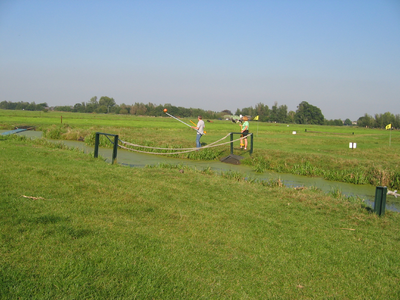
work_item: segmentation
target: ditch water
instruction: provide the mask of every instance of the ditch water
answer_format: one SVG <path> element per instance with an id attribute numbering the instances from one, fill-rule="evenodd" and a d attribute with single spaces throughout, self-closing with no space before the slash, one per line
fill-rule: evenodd
<path id="1" fill-rule="evenodd" d="M 243 165 L 236 165 L 224 163 L 217 161 L 195 161 L 173 158 L 163 155 L 153 155 L 134 152 L 122 149 L 118 149 L 117 158 L 117 163 L 132 167 L 144 167 L 147 165 L 156 165 L 160 163 L 165 163 L 175 165 L 183 165 L 202 170 L 206 168 L 210 168 L 215 171 L 220 172 L 232 171 L 239 172 L 250 178 L 255 178 L 261 180 L 273 180 L 280 179 L 286 187 L 316 187 L 327 193 L 333 191 L 341 191 L 343 195 L 352 196 L 357 196 L 364 200 L 367 205 L 373 208 L 375 196 L 375 186 L 367 185 L 357 185 L 339 182 L 329 181 L 316 177 L 309 177 L 290 174 L 285 174 L 272 172 L 256 173 L 251 167 Z M 61 142 L 70 147 L 82 149 L 86 153 L 94 152 L 94 147 L 90 147 L 81 142 L 76 141 L 54 140 L 49 141 Z M 400 212 L 400 198 L 395 198 L 394 196 L 388 195 L 386 199 L 386 210 Z M 107 162 L 111 163 L 112 157 L 112 148 L 99 148 L 99 155 L 105 158 Z M 36 131 L 25 131 L 18 134 L 33 138 L 37 138 L 42 136 L 42 132 Z M 0 133 L 5 132 L 3 129 Z"/>

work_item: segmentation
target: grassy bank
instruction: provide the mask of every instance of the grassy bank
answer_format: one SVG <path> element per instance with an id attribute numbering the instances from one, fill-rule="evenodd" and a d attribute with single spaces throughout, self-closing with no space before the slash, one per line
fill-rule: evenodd
<path id="1" fill-rule="evenodd" d="M 250 157 L 249 153 L 239 149 L 237 141 L 235 145 L 234 154 L 243 155 L 246 159 L 242 162 L 252 166 L 256 171 L 261 172 L 269 170 L 308 176 L 318 176 L 330 180 L 359 184 L 383 185 L 393 189 L 400 189 L 400 132 L 344 126 L 340 127 L 307 125 L 259 123 L 252 121 L 250 125 L 250 130 L 254 135 L 254 154 Z M 9 129 L 19 126 L 35 126 L 37 130 L 42 130 L 48 138 L 76 140 L 80 139 L 92 145 L 96 131 L 118 134 L 122 140 L 146 146 L 176 148 L 194 147 L 195 131 L 171 118 L 158 118 L 117 115 L 82 114 L 78 113 L 5 111 L 0 109 L 0 128 Z M 215 120 L 206 123 L 207 134 L 202 137 L 202 143 L 207 144 L 215 142 L 229 133 L 239 131 L 239 126 L 229 121 Z M 192 159 L 218 159 L 230 153 L 229 145 L 194 154 L 182 154 L 181 157 Z M 349 142 L 358 144 L 356 149 L 349 149 Z M 111 146 L 108 140 L 104 138 L 103 143 Z M 190 119 L 184 120 L 186 123 L 190 123 Z"/>
<path id="2" fill-rule="evenodd" d="M 400 295 L 399 283 L 400 277 L 399 239 L 400 217 L 398 213 L 388 212 L 381 218 L 371 213 L 355 199 L 334 198 L 312 189 L 297 190 L 278 187 L 266 184 L 246 182 L 236 175 L 219 176 L 207 170 L 185 169 L 183 173 L 174 168 L 153 168 L 137 169 L 108 164 L 78 151 L 64 150 L 62 146 L 49 146 L 43 140 L 32 141 L 12 137 L 0 139 L 1 190 L 0 211 L 0 299 L 28 298 L 47 299 L 105 298 L 196 299 L 299 299 L 322 298 L 357 299 L 398 299 Z"/>

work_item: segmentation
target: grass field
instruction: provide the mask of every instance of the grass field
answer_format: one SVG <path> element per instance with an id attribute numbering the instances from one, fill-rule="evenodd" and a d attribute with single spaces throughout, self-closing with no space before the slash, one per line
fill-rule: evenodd
<path id="1" fill-rule="evenodd" d="M 0 210 L 0 299 L 400 299 L 400 258 L 398 251 L 400 244 L 400 215 L 390 211 L 381 218 L 367 210 L 358 199 L 335 197 L 323 194 L 314 189 L 297 190 L 280 187 L 273 183 L 249 183 L 236 174 L 217 175 L 208 170 L 185 169 L 183 173 L 174 167 L 132 168 L 108 164 L 87 154 L 66 149 L 62 145 L 49 143 L 44 140 L 30 140 L 16 136 L 0 138 L 1 191 Z"/>
<path id="2" fill-rule="evenodd" d="M 260 123 L 250 121 L 250 130 L 254 135 L 254 152 L 252 156 L 238 148 L 238 141 L 235 146 L 234 154 L 242 155 L 246 158 L 242 163 L 252 165 L 257 172 L 270 170 L 282 173 L 290 173 L 308 176 L 318 176 L 330 180 L 359 184 L 381 185 L 400 190 L 400 133 L 397 129 L 392 131 L 344 126 L 338 127 L 309 125 Z M 125 141 L 157 147 L 194 147 L 195 131 L 181 123 L 169 117 L 139 117 L 126 115 L 90 114 L 51 112 L 36 112 L 0 110 L 0 128 L 7 129 L 23 126 L 35 126 L 37 130 L 43 130 L 47 138 L 76 140 L 83 139 L 88 143 L 93 144 L 95 131 L 117 134 Z M 239 125 L 223 120 L 206 120 L 206 126 L 207 134 L 202 137 L 202 143 L 209 144 L 218 140 L 231 132 L 239 132 Z M 198 153 L 181 156 L 192 159 L 218 159 L 229 154 L 229 146 L 220 147 Z M 349 142 L 358 144 L 356 149 L 349 149 Z M 187 123 L 191 124 L 189 119 L 183 119 Z"/>

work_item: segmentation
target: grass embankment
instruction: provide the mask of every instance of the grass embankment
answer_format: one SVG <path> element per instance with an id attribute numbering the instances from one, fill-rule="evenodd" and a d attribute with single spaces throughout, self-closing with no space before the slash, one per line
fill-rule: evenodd
<path id="1" fill-rule="evenodd" d="M 61 145 L 51 147 L 41 140 L 31 141 L 14 137 L 0 139 L 1 190 L 0 211 L 0 299 L 56 299 L 108 298 L 189 299 L 308 299 L 312 298 L 359 299 L 398 299 L 400 295 L 399 283 L 400 275 L 399 239 L 400 215 L 389 211 L 383 218 L 371 213 L 356 201 L 330 197 L 312 189 L 296 190 L 246 182 L 235 176 L 217 176 L 208 170 L 185 170 L 182 174 L 178 169 L 152 168 L 137 169 L 108 164 L 77 151 L 63 150 Z"/>
<path id="2" fill-rule="evenodd" d="M 309 176 L 318 176 L 330 180 L 359 184 L 383 185 L 400 191 L 400 132 L 344 126 L 340 127 L 290 124 L 259 123 L 252 121 L 249 129 L 254 135 L 254 153 L 251 158 L 248 152 L 239 151 L 239 141 L 235 145 L 234 154 L 243 155 L 246 159 L 241 162 L 253 166 L 256 171 L 263 172 L 267 170 Z M 37 130 L 43 130 L 48 138 L 77 140 L 84 139 L 86 143 L 93 144 L 96 131 L 119 135 L 122 140 L 146 146 L 174 148 L 194 147 L 195 131 L 171 118 L 157 118 L 122 115 L 107 115 L 53 112 L 29 112 L 0 110 L 0 128 L 9 129 L 19 126 L 35 125 Z M 204 144 L 209 144 L 218 140 L 231 132 L 239 132 L 240 126 L 229 121 L 215 120 L 206 121 L 207 134 L 201 138 Z M 219 159 L 231 153 L 229 145 L 184 155 L 182 157 L 193 159 Z M 356 149 L 349 149 L 349 142 L 358 144 Z M 103 145 L 111 145 L 104 136 L 102 140 Z M 187 123 L 191 124 L 189 119 L 183 119 Z"/>

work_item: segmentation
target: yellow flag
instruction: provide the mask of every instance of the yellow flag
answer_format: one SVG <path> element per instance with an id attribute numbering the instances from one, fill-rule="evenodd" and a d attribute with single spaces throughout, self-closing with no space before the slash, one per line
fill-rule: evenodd
<path id="1" fill-rule="evenodd" d="M 388 124 L 385 129 L 388 130 L 386 129 L 391 129 L 392 125 L 391 127 L 391 124 Z"/>
<path id="2" fill-rule="evenodd" d="M 252 120 L 259 120 L 259 116 L 258 115 Z"/>

